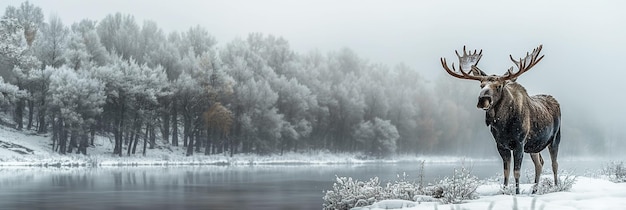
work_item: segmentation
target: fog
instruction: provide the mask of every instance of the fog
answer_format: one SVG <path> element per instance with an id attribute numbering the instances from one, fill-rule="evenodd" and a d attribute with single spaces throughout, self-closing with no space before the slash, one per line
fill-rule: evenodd
<path id="1" fill-rule="evenodd" d="M 622 26 L 626 22 L 625 1 L 498 1 L 494 0 L 478 1 L 377 1 L 370 0 L 332 1 L 277 1 L 156 1 L 152 0 L 132 1 L 119 0 L 113 1 L 41 1 L 29 1 L 42 8 L 45 15 L 56 14 L 67 24 L 78 22 L 83 19 L 101 20 L 107 15 L 117 12 L 132 14 L 140 24 L 145 20 L 152 20 L 167 31 L 182 31 L 197 25 L 207 28 L 218 42 L 218 47 L 236 38 L 244 38 L 253 31 L 284 37 L 298 54 L 314 50 L 325 52 L 334 51 L 347 47 L 372 63 L 380 63 L 390 66 L 403 63 L 416 70 L 428 80 L 433 82 L 445 74 L 439 62 L 440 57 L 456 60 L 454 50 L 460 50 L 465 45 L 470 49 L 483 49 L 483 57 L 479 66 L 488 74 L 503 74 L 512 64 L 507 56 L 520 57 L 542 43 L 545 58 L 536 66 L 517 80 L 532 94 L 544 93 L 553 95 L 561 103 L 564 124 L 588 125 L 599 129 L 605 141 L 612 145 L 623 145 L 624 127 L 626 112 L 622 105 L 626 102 L 623 92 L 626 88 L 621 78 L 626 76 L 621 54 L 626 46 L 626 28 Z M 21 0 L 0 1 L 0 8 L 20 5 Z M 457 80 L 469 87 L 475 88 L 475 98 L 479 91 L 479 83 Z M 475 101 L 467 101 L 466 106 L 475 106 Z M 564 143 L 569 134 L 563 133 Z M 484 123 L 479 121 L 467 123 Z"/>

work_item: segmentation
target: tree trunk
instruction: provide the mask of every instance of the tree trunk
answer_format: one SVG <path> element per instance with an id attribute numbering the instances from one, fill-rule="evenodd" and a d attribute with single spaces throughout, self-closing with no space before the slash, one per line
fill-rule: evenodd
<path id="1" fill-rule="evenodd" d="M 178 135 L 177 110 L 177 102 L 178 101 L 174 100 L 172 106 L 172 130 L 172 145 L 174 146 L 178 146 Z"/>
<path id="2" fill-rule="evenodd" d="M 132 154 L 135 154 L 136 152 L 136 148 L 141 132 L 141 125 L 142 123 L 138 113 L 136 113 L 134 126 L 132 136 L 133 136 L 131 140 L 132 142 L 133 140 L 132 149 Z M 145 138 L 144 141 L 146 140 Z M 130 149 L 130 144 L 129 147 Z"/>
<path id="3" fill-rule="evenodd" d="M 193 144 L 194 140 L 192 136 L 189 136 L 187 147 L 186 156 L 190 156 L 193 155 Z"/>
<path id="4" fill-rule="evenodd" d="M 230 138 L 226 137 L 227 141 L 228 140 L 230 148 L 230 157 L 233 157 L 235 152 L 235 145 L 232 138 Z"/>
<path id="5" fill-rule="evenodd" d="M 60 134 L 59 145 L 59 150 L 61 154 L 66 154 L 67 146 L 68 132 L 69 128 L 67 123 L 64 123 L 62 119 L 60 120 L 59 121 Z"/>
<path id="6" fill-rule="evenodd" d="M 168 110 L 167 112 L 163 112 L 161 116 L 162 120 L 162 126 L 161 128 L 162 138 L 164 142 L 169 143 L 170 129 L 170 113 Z M 165 109 L 167 110 L 167 106 Z M 152 146 L 151 147 L 152 149 Z"/>
<path id="7" fill-rule="evenodd" d="M 297 152 L 299 142 L 297 139 L 294 143 L 293 152 Z"/>
<path id="8" fill-rule="evenodd" d="M 285 147 L 286 141 L 282 141 L 281 145 L 280 146 L 280 156 L 284 155 L 284 151 L 286 146 Z"/>
<path id="9" fill-rule="evenodd" d="M 52 145 L 52 151 L 59 151 L 57 150 L 59 137 L 60 134 L 57 123 L 53 120 L 53 124 Z"/>
<path id="10" fill-rule="evenodd" d="M 95 134 L 96 130 L 94 126 L 91 126 L 90 131 L 90 144 L 91 146 L 95 146 L 94 143 L 95 138 Z"/>
<path id="11" fill-rule="evenodd" d="M 28 118 L 27 130 L 29 130 L 31 129 L 33 124 L 34 108 L 34 103 L 30 98 L 28 101 L 27 99 L 28 109 L 29 109 Z"/>
<path id="12" fill-rule="evenodd" d="M 42 134 L 47 132 L 47 125 L 45 120 L 46 118 L 46 114 L 45 99 L 43 99 L 40 103 L 38 111 L 38 133 Z"/>
<path id="13" fill-rule="evenodd" d="M 132 126 L 130 130 L 126 129 L 124 129 L 123 136 L 123 144 L 127 146 L 130 145 L 130 141 L 132 137 L 131 134 L 131 133 L 134 129 L 133 130 L 134 126 L 133 128 Z"/>
<path id="14" fill-rule="evenodd" d="M 70 140 L 69 144 L 68 153 L 73 153 L 73 149 L 76 148 L 77 148 L 77 140 L 78 136 L 76 126 L 73 122 L 71 126 L 72 127 L 68 127 L 68 130 L 71 130 L 70 136 Z"/>
<path id="15" fill-rule="evenodd" d="M 149 127 L 150 126 L 146 125 L 146 130 L 144 138 L 143 145 L 142 155 L 144 156 L 146 155 L 146 151 L 148 139 L 148 135 L 150 131 Z"/>
<path id="16" fill-rule="evenodd" d="M 189 144 L 189 140 L 191 133 L 191 124 L 190 120 L 189 113 L 183 113 L 183 122 L 184 120 L 183 126 L 184 124 L 183 130 L 184 128 L 183 135 L 184 140 L 183 145 L 183 146 L 187 146 Z"/>
<path id="17" fill-rule="evenodd" d="M 116 125 L 114 127 L 114 135 L 115 141 L 113 153 L 115 155 L 121 154 L 121 130 L 119 126 L 120 123 L 119 122 L 115 122 Z M 119 118 L 118 120 L 115 121 L 119 121 Z"/>
<path id="18" fill-rule="evenodd" d="M 135 154 L 136 152 L 136 148 L 138 143 L 139 137 L 138 135 L 135 135 L 134 139 L 133 142 L 134 140 L 132 147 L 132 154 Z M 137 131 L 140 132 L 140 131 L 141 130 Z M 146 139 L 143 140 L 146 141 Z"/>
<path id="19" fill-rule="evenodd" d="M 118 116 L 116 118 L 115 126 L 114 131 L 115 141 L 114 154 L 119 155 L 121 158 L 122 154 L 122 148 L 124 129 L 124 112 L 125 112 L 123 103 L 122 105 L 121 103 L 119 106 L 119 111 L 117 112 Z"/>
<path id="20" fill-rule="evenodd" d="M 210 153 L 211 148 L 210 131 L 212 129 L 207 128 L 206 130 L 205 139 L 206 137 L 205 150 L 205 155 L 209 155 Z"/>
<path id="21" fill-rule="evenodd" d="M 89 146 L 89 142 L 87 132 L 81 129 L 80 136 L 78 152 L 84 155 L 88 154 L 87 153 L 87 147 Z"/>
<path id="22" fill-rule="evenodd" d="M 14 121 L 16 122 L 18 131 L 23 129 L 23 119 L 24 103 L 24 99 L 19 99 L 16 105 L 14 117 Z"/>
<path id="23" fill-rule="evenodd" d="M 155 126 L 153 125 L 151 125 L 149 126 L 150 130 L 149 128 L 150 133 L 149 137 L 150 141 L 150 147 L 148 148 L 153 149 L 154 149 L 156 145 L 156 139 L 155 130 Z"/>
<path id="24" fill-rule="evenodd" d="M 202 139 L 200 138 L 202 131 L 201 133 L 201 129 L 194 129 L 195 147 L 196 152 L 198 152 L 199 153 L 203 144 L 204 142 L 205 144 L 206 139 Z"/>

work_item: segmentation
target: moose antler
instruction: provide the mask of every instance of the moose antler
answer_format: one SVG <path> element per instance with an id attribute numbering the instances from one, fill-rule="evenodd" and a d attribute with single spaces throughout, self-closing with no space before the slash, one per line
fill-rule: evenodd
<path id="1" fill-rule="evenodd" d="M 462 79 L 477 80 L 481 81 L 480 80 L 484 77 L 482 76 L 475 76 L 481 74 L 476 72 L 482 72 L 476 66 L 480 60 L 482 56 L 482 49 L 478 54 L 476 50 L 470 52 L 466 51 L 466 47 L 464 45 L 463 50 L 463 56 L 459 55 L 458 51 L 454 50 L 459 60 L 459 69 L 460 75 L 456 70 L 452 62 L 452 71 L 448 66 L 445 58 L 441 57 L 441 62 L 443 67 L 449 75 Z M 469 72 L 466 72 L 462 69 L 469 69 Z M 474 75 L 470 75 L 471 72 L 474 72 Z"/>
<path id="2" fill-rule="evenodd" d="M 532 53 L 527 52 L 527 54 L 525 58 L 520 58 L 519 60 L 515 60 L 510 54 L 510 57 L 511 61 L 515 63 L 515 64 L 519 70 L 518 71 L 514 73 L 513 71 L 513 67 L 509 68 L 509 69 L 502 79 L 507 80 L 514 80 L 522 74 L 526 72 L 536 65 L 539 62 L 543 59 L 544 55 L 543 55 L 539 57 L 539 55 L 542 49 L 542 45 L 540 45 L 532 51 Z"/>

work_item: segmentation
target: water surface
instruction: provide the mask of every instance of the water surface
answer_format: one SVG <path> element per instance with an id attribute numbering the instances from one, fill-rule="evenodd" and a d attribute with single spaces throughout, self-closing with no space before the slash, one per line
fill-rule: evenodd
<path id="1" fill-rule="evenodd" d="M 0 168 L 0 209 L 173 209 L 321 209 L 324 192 L 331 189 L 336 176 L 346 176 L 361 180 L 379 177 L 382 183 L 398 180 L 398 175 L 406 174 L 408 180 L 417 180 L 420 173 L 420 163 L 414 163 L 342 165 L 280 165 L 234 166 L 186 166 L 164 167 L 117 167 L 83 168 Z M 482 179 L 494 177 L 501 173 L 501 164 L 498 160 L 460 163 L 425 163 L 424 182 L 433 182 L 443 177 L 452 175 L 454 168 L 464 166 L 472 169 L 472 173 Z M 599 168 L 595 162 L 562 161 L 561 168 L 580 174 Z M 532 167 L 532 163 L 525 161 L 523 170 Z"/>

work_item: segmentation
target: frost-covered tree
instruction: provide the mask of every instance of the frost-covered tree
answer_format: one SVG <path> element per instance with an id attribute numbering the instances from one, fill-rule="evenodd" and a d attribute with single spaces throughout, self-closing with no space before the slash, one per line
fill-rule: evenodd
<path id="1" fill-rule="evenodd" d="M 88 19 L 84 19 L 79 22 L 72 25 L 72 30 L 73 34 L 70 39 L 69 43 L 68 50 L 75 50 L 71 53 L 81 52 L 79 54 L 75 54 L 74 58 L 82 57 L 83 52 L 83 44 L 84 46 L 84 51 L 86 51 L 88 60 L 92 65 L 97 66 L 101 66 L 106 65 L 109 61 L 109 54 L 103 44 L 101 43 L 100 38 L 96 30 L 96 22 Z"/>
<path id="2" fill-rule="evenodd" d="M 69 40 L 68 41 L 66 50 L 63 56 L 64 56 L 67 65 L 71 68 L 76 70 L 81 69 L 90 69 L 92 65 L 90 61 L 90 55 L 85 44 L 83 40 L 84 40 L 82 35 L 76 32 L 72 32 L 69 36 Z"/>
<path id="3" fill-rule="evenodd" d="M 387 88 L 393 85 L 391 73 L 391 69 L 389 69 L 385 66 L 381 65 L 372 65 L 367 70 L 367 75 L 360 76 L 359 81 L 364 98 L 363 99 L 365 104 L 364 115 L 364 120 L 371 120 L 377 117 L 385 119 L 387 116 L 390 109 L 389 95 L 394 91 Z"/>
<path id="4" fill-rule="evenodd" d="M 196 57 L 191 48 L 180 63 L 182 73 L 178 79 L 173 82 L 172 89 L 174 93 L 172 98 L 175 102 L 177 113 L 181 114 L 183 129 L 183 143 L 187 148 L 187 155 L 193 154 L 194 148 L 196 152 L 199 152 L 203 145 L 208 143 L 209 136 L 202 118 L 203 113 L 224 97 L 229 95 L 232 91 L 230 86 L 232 79 L 221 70 L 221 63 L 215 51 L 211 49 Z M 177 116 L 173 114 L 174 127 L 176 130 L 178 123 Z"/>
<path id="5" fill-rule="evenodd" d="M 41 66 L 37 69 L 33 69 L 24 72 L 24 81 L 26 84 L 22 87 L 29 92 L 29 96 L 26 100 L 26 104 L 28 108 L 28 118 L 27 129 L 31 129 L 34 122 L 34 117 L 35 111 L 39 115 L 37 118 L 39 122 L 38 131 L 41 132 L 46 130 L 45 113 L 45 100 L 42 100 L 46 92 L 48 83 L 44 77 L 50 77 L 42 74 L 43 70 L 48 66 L 57 68 L 65 63 L 65 56 L 67 45 L 67 38 L 70 30 L 64 26 L 60 18 L 55 15 L 51 15 L 47 23 L 43 23 L 39 29 L 39 34 L 32 44 L 32 52 L 40 62 Z M 22 75 L 18 73 L 17 76 Z"/>
<path id="6" fill-rule="evenodd" d="M 182 116 L 183 128 L 183 146 L 187 146 L 187 155 L 193 154 L 193 132 L 195 132 L 195 122 L 202 116 L 197 111 L 208 105 L 208 99 L 204 91 L 198 81 L 185 72 L 183 72 L 177 80 L 171 85 L 174 92 L 175 100 L 177 100 L 177 108 Z M 178 126 L 178 123 L 174 123 L 174 127 Z M 174 122 L 178 122 L 176 117 Z M 200 103 L 201 101 L 205 103 Z"/>
<path id="7" fill-rule="evenodd" d="M 278 140 L 280 139 L 283 122 L 283 116 L 279 114 L 277 108 L 274 106 L 278 98 L 278 94 L 272 90 L 267 81 L 257 81 L 251 78 L 250 80 L 238 82 L 234 89 L 234 99 L 233 99 L 235 114 L 235 132 L 238 134 L 237 139 L 242 142 L 243 152 L 255 152 L 265 154 L 273 152 L 278 148 Z M 233 146 L 240 142 L 231 142 L 231 151 Z"/>
<path id="8" fill-rule="evenodd" d="M 223 106 L 220 102 L 215 102 L 203 115 L 204 121 L 208 129 L 207 133 L 208 132 L 212 132 L 216 134 L 215 136 L 219 136 L 219 139 L 227 138 L 230 133 L 232 125 L 234 121 L 232 112 L 227 108 Z M 216 142 L 207 139 L 207 143 L 205 145 L 205 155 L 208 155 L 214 153 L 216 149 L 215 145 Z M 211 135 L 207 134 L 210 139 Z"/>
<path id="9" fill-rule="evenodd" d="M 84 71 L 77 72 L 67 67 L 63 67 L 53 70 L 50 79 L 50 88 L 49 92 L 51 113 L 54 117 L 53 136 L 53 148 L 61 154 L 71 153 L 75 147 L 79 153 L 86 154 L 86 150 L 88 145 L 88 131 L 95 122 L 95 118 L 102 112 L 102 106 L 105 102 L 104 85 L 101 81 L 92 77 L 90 72 Z"/>
<path id="10" fill-rule="evenodd" d="M 357 127 L 354 132 L 355 137 L 368 154 L 378 157 L 388 156 L 389 155 L 394 154 L 397 148 L 396 142 L 399 137 L 396 127 L 387 120 L 381 120 L 380 118 L 376 118 L 371 121 L 365 121 L 360 123 Z"/>
<path id="11" fill-rule="evenodd" d="M 33 44 L 34 52 L 37 57 L 43 66 L 42 69 L 46 66 L 51 66 L 57 68 L 64 64 L 65 60 L 64 54 L 66 49 L 66 44 L 69 33 L 69 29 L 63 24 L 60 18 L 56 15 L 50 15 L 48 22 L 43 24 L 40 28 L 40 34 Z"/>
<path id="12" fill-rule="evenodd" d="M 316 98 L 317 106 L 312 107 L 308 112 L 311 115 L 312 129 L 309 143 L 313 148 L 336 149 L 328 147 L 334 142 L 334 137 L 330 134 L 332 129 L 330 119 L 329 105 L 335 103 L 335 101 L 332 97 L 332 94 L 330 82 L 327 77 L 329 73 L 329 68 L 327 60 L 327 57 L 316 51 L 312 51 L 305 55 L 300 57 L 297 68 L 290 68 L 297 77 L 299 82 L 308 87 Z"/>
<path id="13" fill-rule="evenodd" d="M 50 100 L 48 96 L 49 94 L 49 89 L 51 81 L 51 76 L 56 69 L 56 68 L 49 66 L 44 69 L 33 69 L 28 76 L 28 81 L 30 81 L 29 87 L 30 95 L 29 100 L 30 98 L 29 107 L 30 111 L 29 120 L 29 129 L 32 122 L 32 114 L 35 108 L 37 112 L 37 129 L 38 133 L 46 133 L 48 128 L 48 123 L 46 119 L 47 115 L 48 105 Z"/>
<path id="14" fill-rule="evenodd" d="M 279 96 L 276 106 L 281 114 L 283 114 L 285 122 L 283 124 L 281 134 L 281 153 L 286 149 L 293 148 L 293 150 L 297 150 L 300 143 L 312 133 L 312 116 L 309 112 L 313 109 L 316 109 L 318 105 L 315 95 L 311 92 L 309 88 L 299 83 L 296 78 L 288 79 L 281 77 L 277 82 L 277 92 Z"/>
<path id="15" fill-rule="evenodd" d="M 24 29 L 15 18 L 2 18 L 0 21 L 0 57 L 2 60 L 2 64 L 3 72 L 10 72 L 14 66 L 21 66 L 35 59 L 29 51 L 28 46 L 22 34 Z M 6 77 L 11 76 L 10 74 L 3 74 L 2 76 Z"/>
<path id="16" fill-rule="evenodd" d="M 26 95 L 25 91 L 20 91 L 17 86 L 4 82 L 4 81 L 1 76 L 0 79 L 0 110 L 4 111 L 17 99 L 15 98 L 23 97 L 23 95 Z"/>
<path id="17" fill-rule="evenodd" d="M 169 82 L 176 80 L 179 76 L 181 68 L 180 65 L 180 56 L 177 49 L 176 50 L 175 45 L 169 42 L 165 42 L 160 44 L 155 53 L 150 55 L 147 60 L 147 64 L 152 67 L 157 66 L 161 66 L 164 70 L 166 75 Z M 171 120 L 172 116 L 176 111 L 173 106 L 174 101 L 172 97 L 174 95 L 166 95 L 158 99 L 160 102 L 159 110 L 161 119 L 160 129 L 161 131 L 161 136 L 165 142 L 170 142 Z M 177 141 L 175 142 L 171 142 L 177 144 Z"/>
<path id="18" fill-rule="evenodd" d="M 22 32 L 26 42 L 30 47 L 36 38 L 39 28 L 43 24 L 44 16 L 41 8 L 34 5 L 27 1 L 24 1 L 19 7 L 9 6 L 5 9 L 5 13 L 3 18 L 10 19 L 16 19 L 19 25 L 23 27 L 24 30 Z"/>
<path id="19" fill-rule="evenodd" d="M 271 35 L 265 35 L 258 33 L 254 33 L 247 35 L 246 44 L 249 53 L 259 57 L 271 72 L 264 77 L 256 77 L 258 78 L 267 79 L 271 86 L 278 94 L 279 98 L 276 105 L 278 112 L 284 116 L 284 121 L 282 127 L 280 143 L 280 148 L 281 154 L 287 149 L 297 150 L 298 146 L 302 144 L 304 139 L 308 137 L 312 131 L 312 126 L 311 122 L 313 117 L 309 114 L 310 110 L 317 108 L 317 101 L 314 95 L 308 87 L 299 81 L 300 75 L 296 75 L 300 70 L 301 66 L 297 64 L 296 54 L 290 48 L 289 44 L 284 38 Z M 307 78 L 304 75 L 300 78 Z"/>
<path id="20" fill-rule="evenodd" d="M 231 100 L 232 109 L 235 119 L 233 135 L 231 141 L 231 151 L 237 148 L 234 146 L 241 144 L 242 152 L 248 152 L 269 153 L 274 151 L 278 147 L 278 143 L 281 138 L 282 126 L 285 125 L 283 114 L 279 113 L 276 103 L 278 99 L 278 95 L 275 90 L 280 79 L 273 69 L 268 66 L 262 57 L 252 51 L 247 43 L 241 40 L 235 40 L 226 46 L 220 53 L 223 64 L 224 71 L 234 79 L 235 83 L 233 87 L 233 96 Z"/>
<path id="21" fill-rule="evenodd" d="M 110 124 L 111 130 L 115 137 L 115 141 L 114 154 L 122 156 L 123 143 L 129 144 L 129 149 L 132 143 L 136 144 L 136 141 L 139 136 L 139 131 L 144 121 L 154 121 L 154 118 L 146 118 L 146 116 L 157 116 L 153 113 L 156 109 L 157 99 L 163 94 L 167 94 L 167 80 L 163 68 L 151 68 L 146 65 L 139 65 L 134 60 L 126 61 L 118 56 L 112 64 L 95 68 L 93 72 L 95 78 L 103 82 L 105 86 L 105 94 L 107 98 L 104 108 L 106 124 Z M 132 145 L 134 149 L 137 146 Z"/>
<path id="22" fill-rule="evenodd" d="M 199 56 L 205 52 L 210 51 L 214 46 L 217 42 L 214 37 L 211 36 L 207 30 L 203 27 L 198 25 L 190 28 L 187 31 L 181 34 L 181 39 L 180 48 L 181 54 L 191 52 L 194 54 L 191 56 Z"/>
<path id="23" fill-rule="evenodd" d="M 430 100 L 430 93 L 425 89 L 426 83 L 424 79 L 414 70 L 403 64 L 399 64 L 393 69 L 389 79 L 389 84 L 385 86 L 385 98 L 389 106 L 387 117 L 397 129 L 400 136 L 397 143 L 399 153 L 414 153 L 422 149 L 418 146 L 420 142 L 419 134 L 420 127 L 417 125 L 422 113 L 422 105 L 425 101 Z"/>
<path id="24" fill-rule="evenodd" d="M 264 35 L 260 33 L 250 33 L 247 38 L 247 42 L 251 51 L 257 54 L 263 58 L 269 67 L 271 67 L 277 74 L 281 75 L 285 75 L 289 78 L 294 77 L 293 72 L 292 65 L 296 58 L 296 54 L 291 50 L 288 41 L 281 37 L 276 37 L 272 35 Z"/>
<path id="25" fill-rule="evenodd" d="M 437 105 L 434 110 L 438 119 L 435 126 L 440 132 L 433 150 L 438 151 L 454 152 L 461 155 L 465 152 L 478 150 L 488 146 L 475 142 L 477 132 L 484 128 L 484 124 L 476 123 L 462 123 L 465 122 L 481 122 L 484 118 L 483 114 L 475 111 L 475 93 L 470 84 L 464 83 L 459 83 L 443 75 L 437 80 L 433 91 L 435 95 L 440 96 L 433 99 Z M 450 145 L 458 145 L 451 148 Z M 486 136 L 483 138 L 492 138 Z"/>
<path id="26" fill-rule="evenodd" d="M 152 67 L 158 65 L 158 59 L 154 59 L 160 57 L 157 53 L 163 53 L 159 49 L 162 45 L 166 43 L 166 38 L 164 33 L 158 26 L 156 22 L 152 21 L 144 21 L 143 25 L 142 25 L 138 40 L 139 44 L 139 50 L 138 54 L 142 56 L 138 58 L 138 62 L 142 63 L 146 63 Z"/>
<path id="27" fill-rule="evenodd" d="M 363 119 L 364 110 L 365 108 L 364 97 L 357 82 L 357 77 L 353 74 L 348 74 L 345 78 L 345 82 L 335 85 L 331 87 L 332 97 L 332 102 L 328 105 L 330 116 L 330 124 L 335 137 L 336 148 L 347 151 L 354 151 L 356 148 L 355 140 L 351 135 L 353 127 Z"/>
<path id="28" fill-rule="evenodd" d="M 0 19 L 0 61 L 2 61 L 1 69 L 2 67 L 2 76 L 9 79 L 7 80 L 14 84 L 21 90 L 26 90 L 29 84 L 28 77 L 30 71 L 38 66 L 39 64 L 38 60 L 33 56 L 31 50 L 26 43 L 25 39 L 22 35 L 24 30 L 22 26 L 18 23 L 17 19 L 12 18 L 10 19 Z M 16 122 L 18 130 L 23 128 L 23 117 L 27 96 L 25 95 L 19 95 L 15 102 L 14 111 L 14 121 Z"/>
<path id="29" fill-rule="evenodd" d="M 97 30 L 100 39 L 105 48 L 110 52 L 114 52 L 122 56 L 123 59 L 128 60 L 132 58 L 136 60 L 142 57 L 139 51 L 139 40 L 140 28 L 133 15 L 124 15 L 120 13 L 117 13 L 112 15 L 108 15 L 98 23 Z"/>

